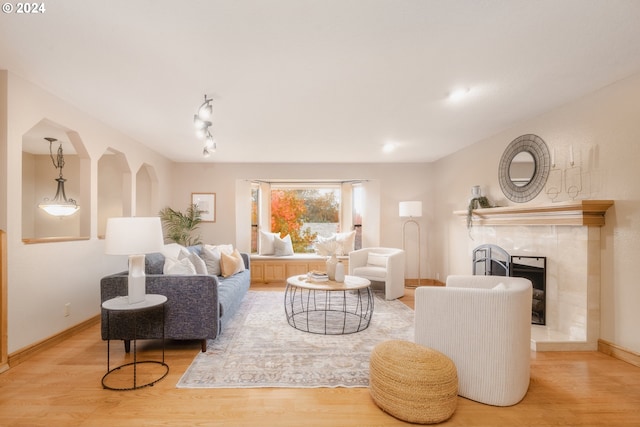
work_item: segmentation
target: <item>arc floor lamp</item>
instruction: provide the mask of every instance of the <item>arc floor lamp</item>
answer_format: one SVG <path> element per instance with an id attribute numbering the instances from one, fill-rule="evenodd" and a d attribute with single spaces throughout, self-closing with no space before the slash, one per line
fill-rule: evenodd
<path id="1" fill-rule="evenodd" d="M 422 201 L 405 201 L 399 203 L 399 216 L 401 217 L 409 218 L 403 224 L 402 230 L 403 238 L 403 249 L 406 253 L 406 226 L 411 223 L 416 225 L 417 229 L 417 257 L 418 279 L 418 287 L 421 283 L 420 262 L 421 257 L 420 248 L 421 247 L 420 240 L 420 224 L 413 218 L 420 218 L 422 215 Z"/>

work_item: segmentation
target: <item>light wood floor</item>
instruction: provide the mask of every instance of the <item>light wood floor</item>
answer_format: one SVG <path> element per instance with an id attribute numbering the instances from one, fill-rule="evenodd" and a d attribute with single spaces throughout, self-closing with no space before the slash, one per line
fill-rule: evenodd
<path id="1" fill-rule="evenodd" d="M 168 343 L 166 358 L 171 370 L 168 376 L 154 386 L 134 391 L 120 392 L 105 390 L 101 387 L 101 379 L 106 369 L 106 343 L 100 340 L 97 325 L 81 332 L 51 349 L 40 353 L 0 375 L 0 426 L 9 426 L 319 426 L 394 426 L 407 424 L 380 411 L 372 401 L 366 388 L 352 389 L 176 389 L 176 384 L 199 350 L 199 343 Z M 547 353 L 532 353 L 532 371 L 529 392 L 521 403 L 512 407 L 496 408 L 458 397 L 457 411 L 449 421 L 440 425 L 454 426 L 640 426 L 640 368 L 597 352 L 551 352 Z M 157 355 L 157 344 L 148 340 L 139 347 L 139 355 Z M 116 350 L 112 349 L 112 364 L 122 360 L 123 347 L 117 343 Z M 413 290 L 402 301 L 413 307 Z"/>

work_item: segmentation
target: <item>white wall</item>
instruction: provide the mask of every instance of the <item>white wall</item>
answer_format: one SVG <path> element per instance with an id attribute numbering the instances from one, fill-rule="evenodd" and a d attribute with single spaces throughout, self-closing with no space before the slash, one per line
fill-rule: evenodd
<path id="1" fill-rule="evenodd" d="M 171 165 L 170 161 L 48 93 L 42 89 L 12 74 L 3 72 L 7 78 L 0 81 L 0 93 L 7 94 L 8 107 L 1 121 L 7 125 L 6 142 L 1 149 L 7 153 L 3 165 L 3 181 L 6 185 L 0 195 L 7 194 L 2 200 L 1 228 L 7 230 L 8 274 L 8 354 L 54 335 L 99 313 L 99 281 L 102 276 L 127 268 L 124 257 L 108 257 L 103 254 L 103 241 L 97 238 L 97 163 L 109 146 L 123 152 L 134 171 L 144 163 L 154 166 L 161 188 L 169 188 Z M 78 132 L 91 158 L 91 200 L 79 200 L 82 209 L 91 209 L 91 231 L 89 240 L 55 243 L 23 244 L 22 236 L 22 136 L 44 118 Z M 157 206 L 166 204 L 170 196 L 164 191 Z M 71 303 L 71 316 L 64 317 L 64 305 Z"/>
<path id="2" fill-rule="evenodd" d="M 500 205 L 510 205 L 501 192 L 498 181 L 498 165 L 503 151 L 512 140 L 523 134 L 533 133 L 541 137 L 552 151 L 555 147 L 558 166 L 566 169 L 569 147 L 573 146 L 576 162 L 585 173 L 585 193 L 578 198 L 615 199 L 615 206 L 606 213 L 606 224 L 601 230 L 602 241 L 601 322 L 600 337 L 632 351 L 640 352 L 640 335 L 636 332 L 640 321 L 640 290 L 637 263 L 640 258 L 640 124 L 640 74 L 609 86 L 588 96 L 532 119 L 528 120 L 439 161 L 434 165 L 437 182 L 435 221 L 438 225 L 435 240 L 441 243 L 442 249 L 434 253 L 436 270 L 443 277 L 449 274 L 469 274 L 471 270 L 468 235 L 463 221 L 452 215 L 452 210 L 465 210 L 472 185 L 479 184 L 491 201 Z M 549 204 L 551 201 L 544 191 L 528 204 Z"/>

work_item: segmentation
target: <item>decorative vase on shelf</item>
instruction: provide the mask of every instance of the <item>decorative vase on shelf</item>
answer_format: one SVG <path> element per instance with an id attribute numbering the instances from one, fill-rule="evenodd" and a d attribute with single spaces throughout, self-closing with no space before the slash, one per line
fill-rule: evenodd
<path id="1" fill-rule="evenodd" d="M 327 260 L 326 263 L 326 272 L 328 276 L 329 280 L 335 280 L 336 266 L 338 262 L 338 261 L 336 256 L 334 252 Z"/>
<path id="2" fill-rule="evenodd" d="M 338 261 L 335 267 L 335 281 L 340 283 L 344 282 L 345 278 L 344 264 L 340 261 Z"/>

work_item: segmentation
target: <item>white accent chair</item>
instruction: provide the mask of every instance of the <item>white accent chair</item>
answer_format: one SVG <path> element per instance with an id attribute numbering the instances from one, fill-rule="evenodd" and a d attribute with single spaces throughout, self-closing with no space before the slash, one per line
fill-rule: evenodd
<path id="1" fill-rule="evenodd" d="M 405 253 L 403 249 L 376 247 L 356 250 L 349 253 L 349 275 L 365 278 L 373 282 L 384 282 L 385 286 L 385 300 L 391 300 L 396 299 L 403 296 L 405 287 L 404 283 Z"/>
<path id="2" fill-rule="evenodd" d="M 448 276 L 445 287 L 430 286 L 418 287 L 415 292 L 415 343 L 440 351 L 454 361 L 457 368 L 459 384 L 458 395 L 475 401 L 496 406 L 511 406 L 522 400 L 528 389 L 530 378 L 530 357 L 532 282 L 524 278 L 497 276 Z"/>

